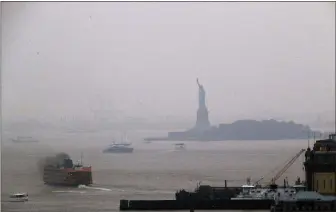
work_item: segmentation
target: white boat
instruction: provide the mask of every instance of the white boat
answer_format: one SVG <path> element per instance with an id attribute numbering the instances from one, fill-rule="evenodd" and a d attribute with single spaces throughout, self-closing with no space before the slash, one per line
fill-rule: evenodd
<path id="1" fill-rule="evenodd" d="M 277 187 L 273 188 L 265 188 L 257 187 L 253 185 L 243 185 L 242 187 L 243 189 L 241 193 L 234 198 L 230 198 L 233 200 L 250 199 L 273 199 L 277 197 L 288 198 L 289 198 L 296 194 L 296 193 L 305 189 L 305 186 L 299 185 L 286 187 L 284 188 Z"/>
<path id="2" fill-rule="evenodd" d="M 38 140 L 33 138 L 29 136 L 19 136 L 15 139 L 10 139 L 13 141 L 11 142 L 18 143 L 34 143 L 38 142 Z"/>
<path id="3" fill-rule="evenodd" d="M 121 138 L 121 142 L 115 143 L 117 142 L 114 142 L 109 146 L 105 149 L 104 148 L 103 153 L 132 153 L 134 149 L 135 148 L 131 147 L 132 143 L 130 142 L 129 141 L 126 135 L 123 135 Z"/>
<path id="4" fill-rule="evenodd" d="M 113 142 L 113 145 L 126 146 L 130 146 L 133 144 L 131 143 L 117 143 Z"/>
<path id="5" fill-rule="evenodd" d="M 102 153 L 132 153 L 134 149 L 135 148 L 130 147 L 131 144 L 129 144 L 115 143 L 111 145 L 102 151 L 104 152 Z"/>
<path id="6" fill-rule="evenodd" d="M 23 202 L 28 201 L 28 193 L 17 193 L 10 195 L 10 202 Z"/>
<path id="7" fill-rule="evenodd" d="M 186 147 L 184 143 L 176 143 L 175 146 L 175 150 L 186 150 Z"/>

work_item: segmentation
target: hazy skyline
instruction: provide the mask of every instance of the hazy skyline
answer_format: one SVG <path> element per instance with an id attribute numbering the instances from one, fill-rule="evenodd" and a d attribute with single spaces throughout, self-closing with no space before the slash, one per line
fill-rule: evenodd
<path id="1" fill-rule="evenodd" d="M 278 3 L 272 2 L 219 2 L 215 3 L 159 2 L 136 3 L 113 2 L 2 2 L 2 79 L 3 117 L 18 117 L 53 118 L 66 115 L 88 116 L 91 108 L 97 108 L 99 98 L 108 105 L 104 107 L 123 111 L 128 116 L 152 117 L 172 115 L 176 116 L 191 117 L 195 116 L 197 108 L 197 90 L 196 77 L 204 85 L 210 120 L 219 117 L 243 118 L 258 117 L 268 118 L 280 114 L 314 114 L 335 110 L 335 2 Z"/>

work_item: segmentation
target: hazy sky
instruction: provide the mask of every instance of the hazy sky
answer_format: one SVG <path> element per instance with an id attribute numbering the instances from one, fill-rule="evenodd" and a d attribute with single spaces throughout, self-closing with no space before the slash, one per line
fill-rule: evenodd
<path id="1" fill-rule="evenodd" d="M 335 106 L 335 4 L 331 2 L 323 3 L 266 3 L 260 2 L 242 3 L 225 2 L 211 3 L 165 3 L 71 2 L 20 2 L 14 3 L 2 2 L 2 51 L 3 117 L 55 117 L 67 115 L 88 115 L 91 107 L 98 107 L 97 100 L 101 99 L 109 108 L 122 110 L 125 115 L 146 116 L 150 117 L 171 115 L 195 117 L 198 102 L 196 78 L 203 84 L 207 93 L 207 104 L 210 111 L 210 119 L 216 116 L 240 118 L 249 117 L 271 117 L 278 114 L 315 113 L 334 110 Z"/>

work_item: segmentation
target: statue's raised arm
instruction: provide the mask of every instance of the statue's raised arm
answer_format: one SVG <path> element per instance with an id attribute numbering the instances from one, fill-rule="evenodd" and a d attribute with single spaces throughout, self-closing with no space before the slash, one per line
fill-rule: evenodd
<path id="1" fill-rule="evenodd" d="M 203 85 L 200 84 L 198 79 L 197 77 L 197 81 L 196 79 L 199 88 L 198 90 L 199 104 L 199 108 L 206 108 L 205 103 L 205 91 Z"/>
<path id="2" fill-rule="evenodd" d="M 201 83 L 200 85 L 199 81 L 197 77 L 197 83 L 199 87 L 201 87 Z"/>

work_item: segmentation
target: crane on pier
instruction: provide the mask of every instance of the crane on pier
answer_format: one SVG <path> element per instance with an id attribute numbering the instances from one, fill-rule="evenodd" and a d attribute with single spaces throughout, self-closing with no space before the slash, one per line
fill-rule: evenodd
<path id="1" fill-rule="evenodd" d="M 276 181 L 282 176 L 284 172 L 286 172 L 289 167 L 298 159 L 303 152 L 305 152 L 305 149 L 301 149 L 285 166 L 274 176 L 269 184 L 270 185 L 275 184 Z"/>

